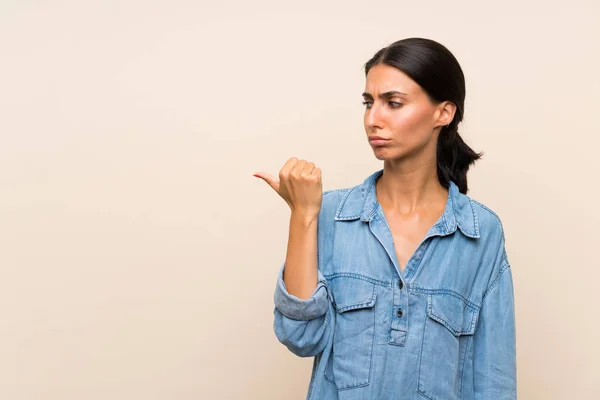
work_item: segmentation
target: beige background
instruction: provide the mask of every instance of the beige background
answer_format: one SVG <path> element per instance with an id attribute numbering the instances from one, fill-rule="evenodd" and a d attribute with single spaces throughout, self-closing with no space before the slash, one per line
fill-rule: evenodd
<path id="1" fill-rule="evenodd" d="M 402 37 L 425 36 L 442 42 L 459 58 L 467 78 L 467 104 L 462 133 L 473 148 L 486 154 L 469 175 L 470 195 L 495 210 L 503 220 L 516 291 L 519 398 L 524 399 L 600 399 L 599 291 L 600 273 L 598 122 L 600 99 L 600 6 L 598 1 L 408 2 L 242 2 L 206 4 L 195 1 L 0 1 L 0 400 L 45 399 L 304 399 L 313 360 L 297 358 L 278 342 L 272 330 L 275 277 L 285 256 L 289 210 L 283 201 L 252 173 L 262 170 L 275 174 L 291 155 L 312 160 L 324 170 L 324 189 L 356 185 L 381 165 L 366 142 L 362 122 L 363 65 L 378 49 Z"/>

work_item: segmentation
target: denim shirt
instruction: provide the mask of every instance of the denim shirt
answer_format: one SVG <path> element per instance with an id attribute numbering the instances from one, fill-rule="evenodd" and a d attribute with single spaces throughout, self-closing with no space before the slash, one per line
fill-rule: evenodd
<path id="1" fill-rule="evenodd" d="M 274 293 L 274 330 L 278 340 L 299 357 L 314 357 L 307 398 L 321 400 L 390 399 L 451 400 L 456 399 L 499 400 L 516 398 L 516 349 L 513 280 L 505 248 L 504 233 L 500 219 L 493 211 L 459 191 L 455 183 L 451 181 L 445 211 L 427 233 L 404 268 L 400 270 L 390 229 L 376 196 L 375 183 L 384 171 L 379 170 L 354 187 L 324 191 L 317 233 L 318 284 L 310 298 L 303 300 L 288 293 L 282 278 L 285 264 L 280 269 Z"/>

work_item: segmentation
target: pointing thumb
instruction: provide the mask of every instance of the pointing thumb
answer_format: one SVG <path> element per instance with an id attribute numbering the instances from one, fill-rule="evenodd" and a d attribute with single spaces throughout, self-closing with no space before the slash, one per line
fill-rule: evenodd
<path id="1" fill-rule="evenodd" d="M 277 192 L 279 193 L 279 180 L 275 178 L 271 175 L 267 173 L 262 172 L 258 172 L 252 175 L 254 176 L 263 179 L 268 184 Z"/>

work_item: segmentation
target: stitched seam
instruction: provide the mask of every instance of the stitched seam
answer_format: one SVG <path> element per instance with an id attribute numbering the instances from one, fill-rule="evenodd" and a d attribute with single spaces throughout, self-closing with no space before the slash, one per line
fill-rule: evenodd
<path id="1" fill-rule="evenodd" d="M 463 330 L 462 324 L 459 330 L 455 329 L 447 320 L 440 316 L 435 313 L 432 309 L 432 296 L 434 296 L 429 294 L 427 304 L 427 315 L 432 319 L 440 323 L 453 333 L 456 336 L 464 335 L 466 332 L 470 332 L 473 328 L 473 322 L 475 319 L 478 310 L 469 306 L 468 307 L 473 311 L 473 315 L 471 317 L 470 327 L 468 331 Z"/>
<path id="2" fill-rule="evenodd" d="M 501 277 L 504 272 L 505 271 L 510 267 L 507 259 L 504 256 L 504 261 L 503 259 L 502 265 L 498 274 L 494 280 L 489 286 L 486 290 L 483 296 L 482 301 L 483 302 L 487 296 L 490 291 L 496 286 Z"/>
<path id="3" fill-rule="evenodd" d="M 334 378 L 333 364 L 332 366 L 331 377 L 328 377 L 327 372 L 328 374 L 327 364 L 325 364 L 324 373 L 323 372 L 324 379 L 330 382 L 336 387 L 338 391 L 344 391 L 367 386 L 370 384 L 372 371 L 373 370 L 372 366 L 374 355 L 375 338 L 376 330 L 376 313 L 373 309 L 373 334 L 371 344 L 370 362 L 369 369 L 369 373 L 367 377 L 366 381 L 361 382 L 340 387 L 338 387 L 337 383 L 334 381 L 335 377 Z M 375 285 L 373 288 L 374 293 L 372 298 L 375 299 L 377 295 L 377 288 Z M 334 357 L 331 353 L 329 357 Z"/>
<path id="4" fill-rule="evenodd" d="M 373 294 L 370 300 L 369 301 L 353 304 L 347 305 L 343 307 L 338 308 L 336 303 L 336 309 L 339 313 L 343 313 L 343 312 L 355 309 L 364 308 L 371 308 L 375 303 L 377 295 L 377 286 L 373 286 Z"/>
<path id="5" fill-rule="evenodd" d="M 372 278 L 358 273 L 344 272 L 337 272 L 323 276 L 328 280 L 332 280 L 340 277 L 349 277 L 354 278 L 372 283 L 380 286 L 389 287 L 393 286 L 391 281 L 383 281 Z"/>
<path id="6" fill-rule="evenodd" d="M 484 209 L 491 213 L 492 215 L 499 219 L 500 219 L 498 215 L 492 210 L 480 202 L 474 199 L 470 198 L 469 199 L 469 200 L 476 204 L 480 206 Z"/>
<path id="7" fill-rule="evenodd" d="M 476 312 L 481 306 L 467 299 L 457 292 L 451 290 L 445 289 L 428 289 L 414 286 L 414 284 L 410 286 L 409 290 L 412 292 L 427 294 L 446 294 L 451 295 L 460 299 L 466 303 L 469 306 L 475 309 Z"/>
<path id="8" fill-rule="evenodd" d="M 373 334 L 371 342 L 371 348 L 369 370 L 366 380 L 358 383 L 354 384 L 347 385 L 337 389 L 341 391 L 353 389 L 355 388 L 367 386 L 370 384 L 372 371 L 372 366 L 374 355 L 374 348 L 375 338 L 376 328 L 375 330 L 376 324 L 376 313 L 377 312 L 373 311 Z M 374 293 L 373 298 L 374 300 L 377 294 L 377 289 L 378 288 L 374 287 Z"/>
<path id="9" fill-rule="evenodd" d="M 433 400 L 433 399 L 427 396 L 422 392 L 418 389 L 417 388 L 417 393 L 422 396 L 426 398 L 426 399 Z"/>
<path id="10" fill-rule="evenodd" d="M 433 240 L 434 235 L 423 240 L 417 249 L 418 252 L 420 249 L 420 254 L 418 258 L 418 263 L 412 267 L 412 269 L 407 273 L 405 277 L 407 280 L 410 279 L 412 280 L 416 274 L 416 273 L 420 271 L 420 266 L 424 259 L 425 259 L 424 255 Z"/>
<path id="11" fill-rule="evenodd" d="M 346 219 L 357 218 L 355 217 L 341 217 L 341 214 L 344 207 L 351 193 L 353 188 L 348 188 L 350 189 L 345 189 L 347 193 L 344 193 L 344 196 L 340 202 L 338 209 L 336 213 L 335 218 L 340 219 Z"/>
<path id="12" fill-rule="evenodd" d="M 419 360 L 419 369 L 417 383 L 417 393 L 421 394 L 424 397 L 428 399 L 432 400 L 421 391 L 421 390 L 425 390 L 422 387 L 421 379 L 421 375 L 423 356 L 423 352 L 424 340 L 427 327 L 427 322 L 428 318 L 424 318 L 424 323 L 421 338 L 421 344 Z M 426 310 L 426 312 L 428 307 L 427 305 Z M 429 299 L 427 301 L 429 304 Z"/>
<path id="13" fill-rule="evenodd" d="M 337 189 L 333 189 L 325 190 L 323 193 L 323 195 L 326 195 L 332 193 L 338 192 L 342 192 L 350 190 L 351 189 L 345 188 L 341 188 Z"/>
<path id="14" fill-rule="evenodd" d="M 446 214 L 445 211 L 442 215 L 442 223 L 446 228 L 446 232 L 450 232 L 449 222 L 448 221 L 445 215 Z"/>
<path id="15" fill-rule="evenodd" d="M 467 341 L 465 345 L 465 351 L 463 357 L 461 373 L 460 378 L 459 397 L 462 397 L 462 394 L 464 382 L 464 375 L 466 360 L 466 356 L 468 352 L 472 337 L 471 335 L 470 335 L 466 337 Z"/>
<path id="16" fill-rule="evenodd" d="M 470 204 L 474 219 L 474 223 L 475 235 L 479 235 L 480 234 L 479 227 L 479 222 L 478 218 L 472 199 L 468 198 L 470 203 Z"/>

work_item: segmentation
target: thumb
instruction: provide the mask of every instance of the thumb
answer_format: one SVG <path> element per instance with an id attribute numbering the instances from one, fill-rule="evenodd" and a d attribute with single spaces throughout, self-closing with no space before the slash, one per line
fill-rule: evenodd
<path id="1" fill-rule="evenodd" d="M 278 194 L 279 192 L 279 180 L 275 178 L 271 175 L 267 173 L 262 172 L 258 172 L 252 175 L 254 176 L 262 179 L 269 184 Z"/>

